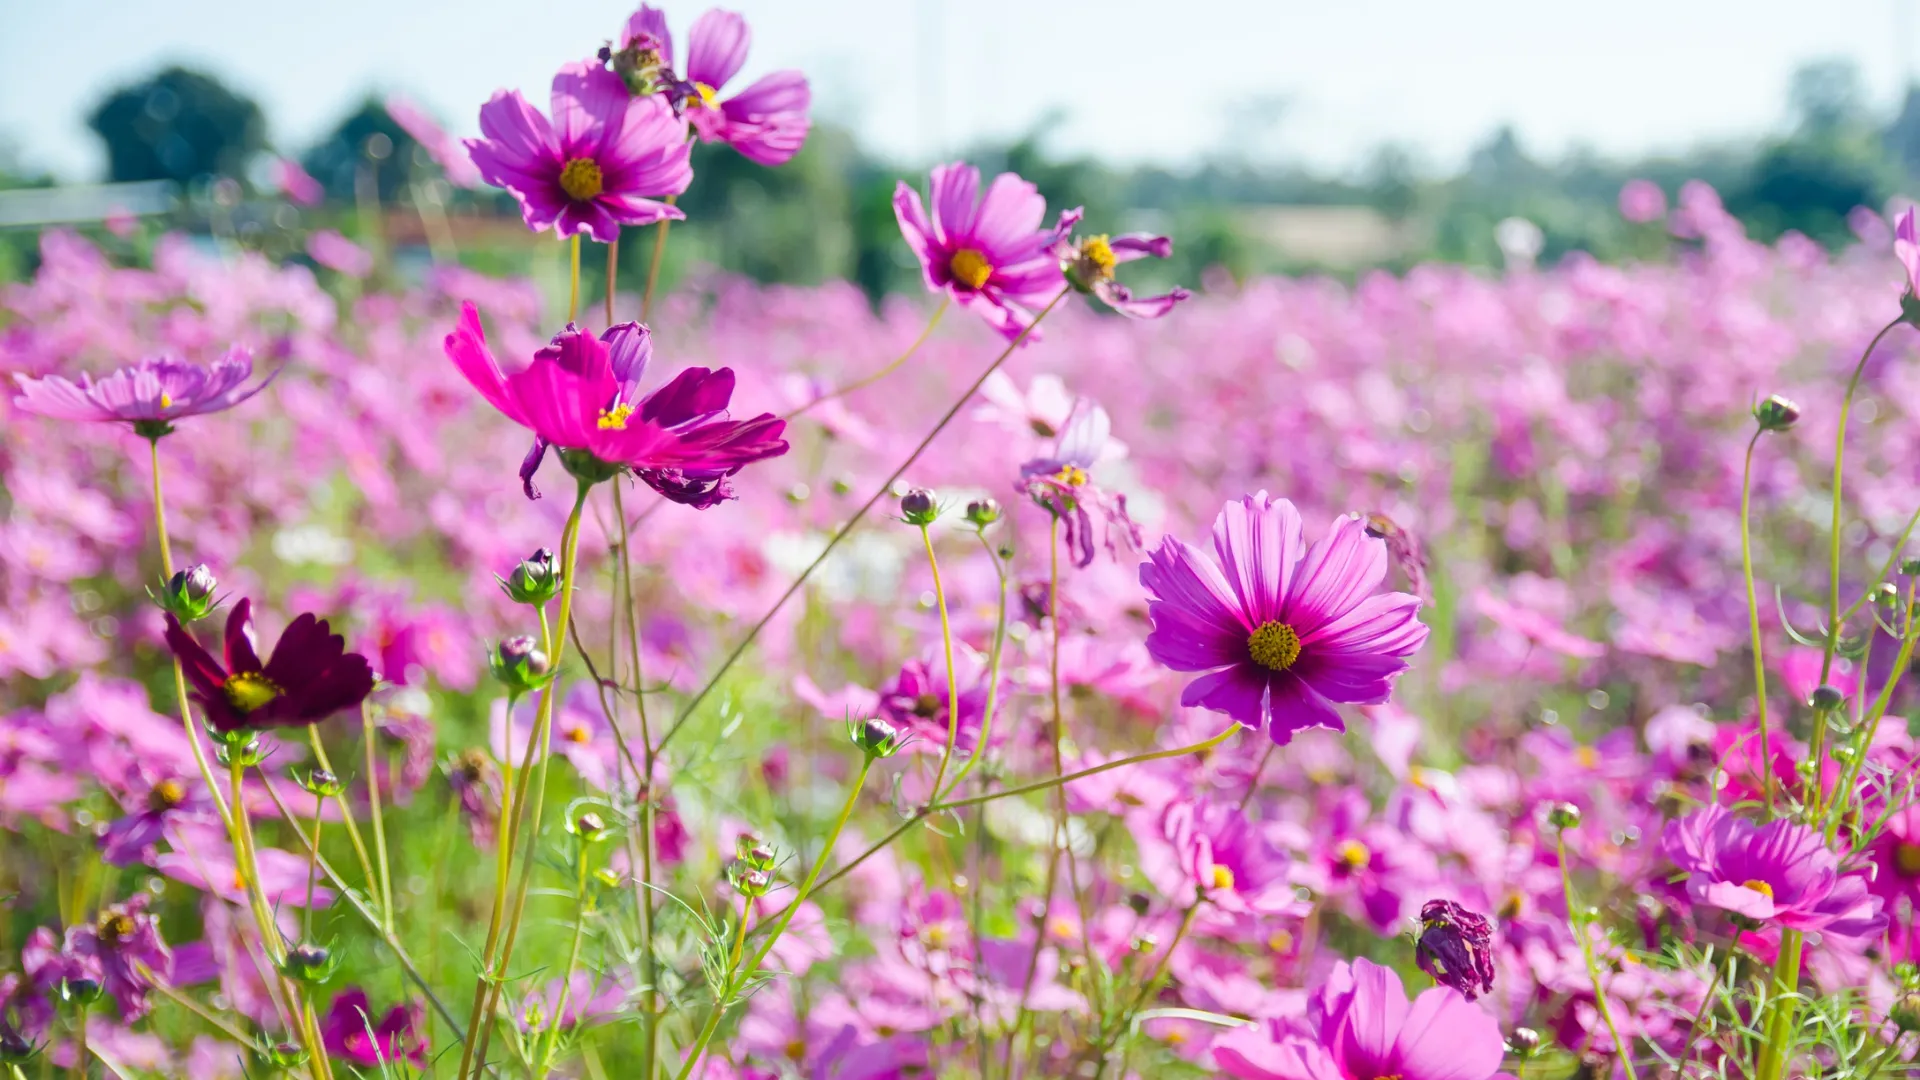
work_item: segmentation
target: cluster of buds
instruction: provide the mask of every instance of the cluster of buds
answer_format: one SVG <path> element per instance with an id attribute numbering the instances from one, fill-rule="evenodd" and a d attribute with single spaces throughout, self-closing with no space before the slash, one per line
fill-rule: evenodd
<path id="1" fill-rule="evenodd" d="M 552 680 L 553 674 L 549 660 L 533 637 L 522 635 L 503 639 L 489 658 L 489 669 L 494 678 L 516 696 L 543 688 Z"/>
<path id="2" fill-rule="evenodd" d="M 853 744 L 871 759 L 890 757 L 904 745 L 905 736 L 889 722 L 877 717 L 848 722 L 848 737 Z"/>
<path id="3" fill-rule="evenodd" d="M 776 853 L 752 834 L 742 834 L 736 842 L 736 857 L 727 867 L 726 874 L 730 885 L 743 896 L 754 898 L 766 895 L 773 888 Z"/>
<path id="4" fill-rule="evenodd" d="M 563 583 L 557 571 L 553 552 L 543 547 L 518 564 L 506 578 L 495 576 L 503 591 L 513 602 L 540 607 L 558 595 Z"/>
<path id="5" fill-rule="evenodd" d="M 218 582 L 206 564 L 198 564 L 176 572 L 162 582 L 159 591 L 148 588 L 148 594 L 155 604 L 184 624 L 204 619 L 220 605 L 216 595 Z"/>

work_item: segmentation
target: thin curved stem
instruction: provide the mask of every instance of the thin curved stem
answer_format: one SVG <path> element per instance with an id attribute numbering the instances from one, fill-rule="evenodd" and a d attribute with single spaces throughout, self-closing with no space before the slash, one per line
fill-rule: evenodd
<path id="1" fill-rule="evenodd" d="M 1556 837 L 1557 849 L 1570 928 L 1578 939 L 1595 996 L 1596 1006 L 1608 1030 L 1629 1080 L 1638 1080 L 1632 1059 L 1630 1044 L 1622 1038 L 1606 996 L 1601 974 L 1590 936 L 1586 931 L 1586 920 L 1578 916 L 1571 879 L 1570 866 L 1562 830 Z"/>
<path id="2" fill-rule="evenodd" d="M 588 899 L 588 844 L 584 837 L 579 840 L 577 859 L 576 900 L 576 915 L 566 964 L 560 983 L 560 990 L 541 1049 L 536 1059 L 537 1066 L 532 1075 L 541 1077 L 548 1076 L 550 1063 L 557 1044 L 561 1018 L 565 1013 L 570 995 L 572 977 L 577 969 L 586 923 L 590 910 Z"/>
<path id="3" fill-rule="evenodd" d="M 363 724 L 363 740 L 371 823 L 374 835 L 382 908 L 387 930 L 393 930 L 394 909 L 390 869 L 378 775 L 376 770 L 375 729 L 369 704 L 363 700 L 361 708 Z"/>
<path id="4" fill-rule="evenodd" d="M 1773 773 L 1769 729 L 1765 663 L 1753 564 L 1750 521 L 1750 508 L 1753 464 L 1756 445 L 1767 429 L 1758 428 L 1750 440 L 1745 451 L 1740 503 L 1740 530 L 1743 576 L 1749 616 L 1752 654 L 1756 689 L 1762 782 L 1767 812 L 1770 817 L 1774 811 Z"/>
<path id="5" fill-rule="evenodd" d="M 656 225 L 655 240 L 643 294 L 641 323 L 650 323 L 651 315 L 658 277 L 662 263 L 671 218 L 662 218 Z M 678 196 L 668 196 L 664 201 L 669 205 L 674 205 Z M 651 1080 L 650 1076 L 643 1080 Z"/>
<path id="6" fill-rule="evenodd" d="M 571 237 L 570 248 L 570 293 L 568 313 L 568 324 L 576 322 L 578 314 L 580 287 L 581 259 L 581 239 L 578 232 Z"/>
<path id="7" fill-rule="evenodd" d="M 816 406 L 833 399 L 849 395 L 878 382 L 899 369 L 924 345 L 940 322 L 951 303 L 951 297 L 944 297 L 922 331 L 905 352 L 884 367 L 869 375 L 855 381 L 836 388 L 799 406 L 783 417 L 790 421 Z"/>
<path id="8" fill-rule="evenodd" d="M 1821 683 L 1827 683 L 1841 632 L 1839 623 L 1840 559 L 1844 449 L 1851 406 L 1866 365 L 1878 344 L 1896 327 L 1904 321 L 1903 315 L 1886 324 L 1870 341 L 1850 377 L 1839 411 L 1835 445 L 1835 457 L 1832 476 L 1832 503 L 1829 560 L 1829 622 L 1827 638 L 1823 652 Z"/>
<path id="9" fill-rule="evenodd" d="M 182 724 L 198 771 L 214 803 L 221 822 L 230 834 L 233 828 L 232 815 L 200 738 L 200 734 L 194 722 L 182 663 L 177 656 L 171 656 L 175 688 Z M 169 542 L 160 460 L 158 456 L 158 437 L 150 438 L 151 478 L 156 531 L 161 559 L 163 580 L 170 579 L 175 571 Z"/>
<path id="10" fill-rule="evenodd" d="M 956 748 L 959 716 L 958 703 L 958 691 L 955 670 L 953 641 L 948 608 L 928 525 L 922 524 L 919 528 L 931 572 L 940 621 L 942 641 L 944 650 L 948 705 L 948 734 L 934 780 L 929 790 L 935 793 L 940 792 Z"/>
<path id="11" fill-rule="evenodd" d="M 997 608 L 995 630 L 990 653 L 988 677 L 988 694 L 983 714 L 980 732 L 974 750 L 962 764 L 945 790 L 935 792 L 936 800 L 944 798 L 958 789 L 967 776 L 985 753 L 990 740 L 993 721 L 997 710 L 999 681 L 1006 632 L 1008 579 L 1006 568 L 988 543 L 983 529 L 977 534 L 995 569 L 998 581 Z"/>
<path id="12" fill-rule="evenodd" d="M 984 383 L 1028 337 L 1041 322 L 1071 290 L 1064 287 L 1009 344 L 956 401 L 917 446 L 852 517 L 833 534 L 821 551 L 749 630 L 702 687 L 679 712 L 663 736 L 657 751 L 663 751 L 764 629 L 840 544 L 892 488 L 979 390 Z"/>

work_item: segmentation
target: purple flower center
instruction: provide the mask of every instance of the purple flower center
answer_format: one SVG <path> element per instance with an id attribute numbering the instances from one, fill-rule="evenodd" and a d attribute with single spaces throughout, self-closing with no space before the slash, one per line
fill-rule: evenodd
<path id="1" fill-rule="evenodd" d="M 952 254 L 949 260 L 949 270 L 955 280 L 971 289 L 977 290 L 983 288 L 993 274 L 993 268 L 983 253 L 974 248 L 962 248 Z"/>
<path id="2" fill-rule="evenodd" d="M 268 704 L 283 693 L 283 689 L 260 672 L 238 672 L 228 678 L 221 689 L 232 707 L 242 713 L 250 713 Z"/>
<path id="3" fill-rule="evenodd" d="M 1256 628 L 1248 639 L 1249 655 L 1254 662 L 1273 671 L 1286 671 L 1296 662 L 1301 652 L 1302 644 L 1297 632 L 1288 625 L 1277 621 L 1269 621 Z"/>
<path id="4" fill-rule="evenodd" d="M 560 186 L 570 198 L 576 201 L 586 201 L 598 197 L 603 192 L 603 180 L 601 168 L 594 160 L 587 158 L 575 158 L 568 161 L 562 169 L 559 180 Z"/>

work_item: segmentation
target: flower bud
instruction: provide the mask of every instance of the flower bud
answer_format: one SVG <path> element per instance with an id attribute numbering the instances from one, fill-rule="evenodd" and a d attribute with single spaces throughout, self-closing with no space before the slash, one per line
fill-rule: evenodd
<path id="1" fill-rule="evenodd" d="M 340 795 L 344 790 L 344 785 L 337 775 L 328 769 L 316 767 L 303 775 L 296 776 L 296 781 L 302 789 L 319 798 L 331 798 Z"/>
<path id="2" fill-rule="evenodd" d="M 268 1045 L 262 1048 L 261 1055 L 272 1068 L 283 1071 L 295 1069 L 307 1062 L 308 1054 L 300 1044 L 288 1040 Z"/>
<path id="3" fill-rule="evenodd" d="M 977 528 L 984 528 L 998 521 L 1002 514 L 1001 506 L 993 499 L 988 497 L 969 502 L 965 511 L 966 520 Z"/>
<path id="4" fill-rule="evenodd" d="M 183 623 L 189 623 L 207 617 L 217 605 L 216 595 L 217 580 L 205 564 L 198 564 L 177 572 L 163 582 L 159 592 L 149 589 L 149 595 L 157 605 Z"/>
<path id="5" fill-rule="evenodd" d="M 1126 899 L 1127 906 L 1131 909 L 1136 916 L 1144 916 L 1151 907 L 1151 899 L 1147 894 L 1140 892 L 1133 892 L 1128 895 Z"/>
<path id="6" fill-rule="evenodd" d="M 1582 814 L 1578 807 L 1570 803 L 1560 803 L 1553 806 L 1549 812 L 1549 822 L 1555 827 L 1563 830 L 1576 828 L 1581 824 Z"/>
<path id="7" fill-rule="evenodd" d="M 755 898 L 765 895 L 771 888 L 773 882 L 772 875 L 766 870 L 755 868 L 743 861 L 737 860 L 727 868 L 728 881 L 735 891 L 746 897 Z"/>
<path id="8" fill-rule="evenodd" d="M 870 718 L 850 726 L 850 738 L 854 745 L 871 758 L 886 758 L 895 753 L 903 743 L 902 736 L 892 724 L 880 718 Z"/>
<path id="9" fill-rule="evenodd" d="M 1920 1030 L 1920 991 L 1908 991 L 1895 998 L 1889 1009 L 1888 1016 L 1900 1031 L 1905 1032 Z"/>
<path id="10" fill-rule="evenodd" d="M 1839 709 L 1844 703 L 1844 694 L 1834 686 L 1828 685 L 1821 685 L 1812 692 L 1809 699 L 1810 706 L 1816 710 L 1823 712 L 1831 712 Z"/>
<path id="11" fill-rule="evenodd" d="M 1158 946 L 1158 940 L 1156 936 L 1150 933 L 1143 933 L 1134 936 L 1130 942 L 1130 948 L 1137 953 L 1146 954 L 1154 952 Z"/>
<path id="12" fill-rule="evenodd" d="M 36 1048 L 21 1035 L 11 1030 L 0 1031 L 0 1063 L 11 1065 L 19 1065 L 28 1061 L 36 1054 Z"/>
<path id="13" fill-rule="evenodd" d="M 1779 395 L 1772 395 L 1754 407 L 1753 416 L 1762 431 L 1781 432 L 1790 429 L 1800 417 L 1801 413 L 1799 406 L 1791 400 Z"/>
<path id="14" fill-rule="evenodd" d="M 562 584 L 556 569 L 553 552 L 543 547 L 524 560 L 505 578 L 496 577 L 507 596 L 515 602 L 535 606 L 543 605 L 558 593 Z"/>
<path id="15" fill-rule="evenodd" d="M 570 831 L 585 841 L 592 842 L 602 838 L 606 830 L 605 820 L 598 813 L 586 810 L 568 822 Z"/>
<path id="16" fill-rule="evenodd" d="M 78 1007 L 84 1010 L 99 1000 L 105 990 L 100 980 L 84 975 L 62 981 L 60 988 L 61 999 L 64 1003 Z"/>
<path id="17" fill-rule="evenodd" d="M 1899 572 L 1904 576 L 1920 576 L 1920 557 L 1907 557 L 1899 563 Z"/>
<path id="18" fill-rule="evenodd" d="M 551 677 L 549 661 L 532 637 L 521 635 L 503 640 L 490 658 L 490 671 L 496 679 L 514 693 L 524 693 L 544 687 Z"/>
<path id="19" fill-rule="evenodd" d="M 1898 605 L 1899 597 L 1899 590 L 1892 582 L 1881 582 L 1872 589 L 1868 594 L 1873 602 L 1883 607 L 1891 609 Z"/>
<path id="20" fill-rule="evenodd" d="M 1534 1029 L 1527 1027 L 1516 1027 L 1507 1041 L 1510 1051 L 1522 1057 L 1530 1056 L 1539 1050 L 1542 1040 L 1540 1034 Z"/>
<path id="21" fill-rule="evenodd" d="M 908 524 L 920 527 L 928 526 L 937 519 L 939 511 L 933 493 L 926 489 L 914 488 L 902 496 L 899 505 L 903 520 Z"/>
<path id="22" fill-rule="evenodd" d="M 331 978 L 338 964 L 337 958 L 325 947 L 317 944 L 303 943 L 288 950 L 285 960 L 281 966 L 281 972 L 291 979 L 310 984 L 323 984 Z"/>

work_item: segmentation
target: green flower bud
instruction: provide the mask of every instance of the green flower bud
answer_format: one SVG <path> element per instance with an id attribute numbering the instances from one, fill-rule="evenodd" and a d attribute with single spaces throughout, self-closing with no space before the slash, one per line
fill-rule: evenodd
<path id="1" fill-rule="evenodd" d="M 1840 708 L 1844 703 L 1844 694 L 1838 689 L 1830 685 L 1823 685 L 1816 688 L 1811 694 L 1809 700 L 1809 705 L 1816 710 L 1824 712 L 1831 712 Z"/>
<path id="2" fill-rule="evenodd" d="M 63 980 L 60 986 L 60 996 L 63 1003 L 85 1010 L 99 1000 L 104 992 L 104 986 L 100 981 L 88 976 L 80 976 L 72 979 Z"/>
<path id="3" fill-rule="evenodd" d="M 1549 813 L 1549 821 L 1554 827 L 1563 830 L 1576 828 L 1581 824 L 1582 814 L 1578 807 L 1570 803 L 1560 803 L 1553 806 Z"/>
<path id="4" fill-rule="evenodd" d="M 1874 587 L 1869 594 L 1873 602 L 1883 607 L 1891 609 L 1898 605 L 1899 597 L 1899 590 L 1892 582 L 1882 582 Z"/>
<path id="5" fill-rule="evenodd" d="M 562 585 L 551 550 L 542 547 L 524 560 L 505 578 L 496 577 L 506 595 L 515 602 L 535 606 L 543 605 L 557 595 Z"/>
<path id="6" fill-rule="evenodd" d="M 280 968 L 281 972 L 289 978 L 312 985 L 324 984 L 332 977 L 338 966 L 338 959 L 323 945 L 304 943 L 290 948 Z"/>
<path id="7" fill-rule="evenodd" d="M 162 583 L 158 593 L 149 588 L 148 594 L 161 609 L 172 614 L 182 623 L 189 623 L 206 617 L 218 606 L 216 596 L 217 580 L 205 564 L 198 564 L 176 572 Z"/>
<path id="8" fill-rule="evenodd" d="M 586 842 L 591 843 L 603 838 L 606 834 L 606 825 L 604 819 L 597 813 L 589 810 L 581 813 L 567 822 L 568 831 L 579 837 Z"/>
<path id="9" fill-rule="evenodd" d="M 18 1033 L 11 1030 L 0 1031 L 0 1064 L 19 1065 L 30 1061 L 38 1052 L 38 1048 Z"/>
<path id="10" fill-rule="evenodd" d="M 305 1064 L 308 1059 L 308 1053 L 300 1044 L 289 1041 L 283 1041 L 261 1047 L 260 1055 L 271 1068 L 282 1071 L 289 1071 Z"/>
<path id="11" fill-rule="evenodd" d="M 344 784 L 334 773 L 327 769 L 316 767 L 302 775 L 296 775 L 295 780 L 303 790 L 320 798 L 331 798 L 340 795 L 344 790 Z"/>
<path id="12" fill-rule="evenodd" d="M 1800 417 L 1801 413 L 1799 406 L 1791 400 L 1779 395 L 1772 395 L 1754 407 L 1753 416 L 1762 431 L 1781 432 L 1790 429 Z"/>
<path id="13" fill-rule="evenodd" d="M 908 524 L 921 527 L 929 526 L 938 518 L 939 510 L 933 493 L 929 490 L 916 488 L 910 491 L 901 498 L 899 505 L 903 520 Z"/>
<path id="14" fill-rule="evenodd" d="M 1507 1041 L 1509 1051 L 1521 1057 L 1529 1057 L 1539 1050 L 1542 1040 L 1540 1035 L 1536 1030 L 1526 1027 L 1516 1027 Z"/>
<path id="15" fill-rule="evenodd" d="M 489 659 L 490 670 L 495 679 L 517 695 L 543 688 L 552 678 L 549 661 L 532 637 L 523 635 L 503 640 Z"/>
<path id="16" fill-rule="evenodd" d="M 994 499 L 989 497 L 969 502 L 965 511 L 966 520 L 977 528 L 983 529 L 999 520 L 1002 515 L 1002 509 Z"/>
<path id="17" fill-rule="evenodd" d="M 903 745 L 904 739 L 893 725 L 879 718 L 871 718 L 849 725 L 849 737 L 855 746 L 872 758 L 885 758 L 891 756 Z"/>

